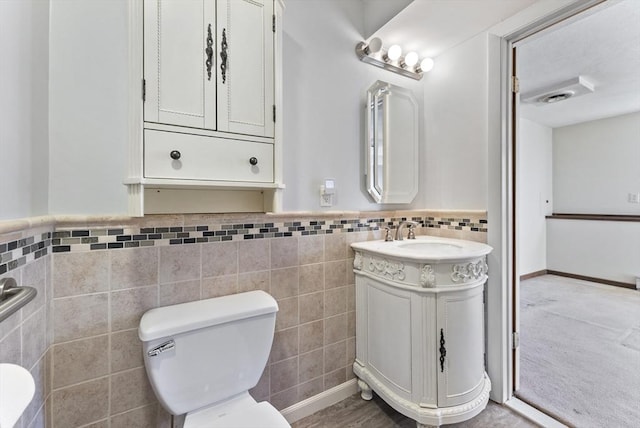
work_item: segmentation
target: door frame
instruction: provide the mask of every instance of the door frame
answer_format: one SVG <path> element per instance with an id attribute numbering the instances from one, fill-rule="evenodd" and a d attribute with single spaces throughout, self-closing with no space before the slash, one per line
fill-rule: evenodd
<path id="1" fill-rule="evenodd" d="M 516 250 L 517 239 L 516 210 L 517 189 L 515 179 L 518 142 L 518 94 L 512 91 L 512 77 L 516 68 L 514 52 L 518 42 L 557 25 L 561 25 L 576 15 L 602 3 L 613 3 L 617 0 L 567 0 L 560 3 L 553 0 L 541 0 L 522 12 L 491 29 L 488 44 L 488 54 L 489 98 L 488 102 L 489 126 L 488 135 L 489 177 L 488 221 L 491 226 L 488 231 L 488 243 L 495 248 L 490 257 L 490 269 L 493 268 L 488 282 L 487 313 L 487 367 L 493 385 L 492 400 L 505 404 L 522 414 L 547 426 L 552 426 L 558 422 L 516 398 L 514 394 L 518 377 L 517 351 L 514 347 L 514 333 L 518 331 L 518 303 L 519 275 Z"/>

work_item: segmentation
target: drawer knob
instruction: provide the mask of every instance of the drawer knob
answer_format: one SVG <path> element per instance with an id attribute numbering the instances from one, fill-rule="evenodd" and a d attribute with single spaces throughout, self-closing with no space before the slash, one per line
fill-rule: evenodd
<path id="1" fill-rule="evenodd" d="M 177 160 L 181 158 L 181 154 L 180 151 L 176 150 L 174 150 L 170 152 L 170 157 L 175 160 Z"/>
<path id="2" fill-rule="evenodd" d="M 249 160 L 250 164 L 254 166 L 258 164 L 258 159 L 255 157 L 251 157 Z"/>

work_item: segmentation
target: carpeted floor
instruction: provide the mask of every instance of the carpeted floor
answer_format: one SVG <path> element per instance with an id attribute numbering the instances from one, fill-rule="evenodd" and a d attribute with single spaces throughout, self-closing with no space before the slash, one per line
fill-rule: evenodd
<path id="1" fill-rule="evenodd" d="M 558 416 L 578 427 L 617 427 L 640 427 L 640 292 L 632 290 L 550 275 L 546 275 L 521 282 L 520 355 L 520 387 L 517 396 Z"/>

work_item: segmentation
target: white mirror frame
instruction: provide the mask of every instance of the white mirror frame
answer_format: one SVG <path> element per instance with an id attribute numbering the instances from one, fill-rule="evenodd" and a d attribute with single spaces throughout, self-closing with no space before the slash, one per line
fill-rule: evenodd
<path id="1" fill-rule="evenodd" d="M 376 203 L 385 204 L 407 204 L 412 202 L 418 192 L 419 147 L 419 105 L 411 91 L 382 81 L 376 81 L 367 92 L 365 152 L 365 179 L 367 191 Z"/>

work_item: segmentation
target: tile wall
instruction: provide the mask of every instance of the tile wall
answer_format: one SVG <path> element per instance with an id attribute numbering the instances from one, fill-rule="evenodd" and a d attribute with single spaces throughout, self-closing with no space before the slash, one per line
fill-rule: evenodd
<path id="1" fill-rule="evenodd" d="M 375 212 L 325 215 L 271 215 L 149 216 L 142 219 L 92 221 L 58 220 L 49 242 L 53 254 L 19 268 L 25 271 L 32 265 L 41 265 L 43 282 L 53 284 L 49 294 L 53 314 L 45 311 L 47 305 L 42 302 L 43 330 L 51 330 L 50 339 L 40 360 L 48 380 L 40 401 L 48 404 L 48 427 L 159 427 L 171 425 L 171 419 L 157 403 L 146 377 L 137 332 L 140 316 L 150 308 L 259 289 L 269 292 L 279 303 L 275 336 L 269 363 L 259 383 L 251 392 L 257 400 L 268 400 L 280 410 L 353 378 L 351 366 L 355 353 L 355 308 L 352 242 L 381 238 L 383 227 L 393 227 L 406 218 L 421 222 L 418 233 L 486 241 L 486 215 L 482 213 Z M 3 340 L 17 333 L 15 327 L 0 325 Z M 6 358 L 0 350 L 0 362 Z"/>

